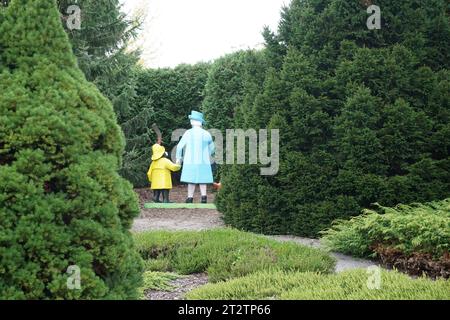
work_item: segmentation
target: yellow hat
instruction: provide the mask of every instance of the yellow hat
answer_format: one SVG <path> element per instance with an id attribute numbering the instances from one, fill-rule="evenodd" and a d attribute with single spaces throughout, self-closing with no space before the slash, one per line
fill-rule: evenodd
<path id="1" fill-rule="evenodd" d="M 152 161 L 154 161 L 158 160 L 163 157 L 163 156 L 165 152 L 165 148 L 162 146 L 158 144 L 154 144 L 152 148 Z"/>

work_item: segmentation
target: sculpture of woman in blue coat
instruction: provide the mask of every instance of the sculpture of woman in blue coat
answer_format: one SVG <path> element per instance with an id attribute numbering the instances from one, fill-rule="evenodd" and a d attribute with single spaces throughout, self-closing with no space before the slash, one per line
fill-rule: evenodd
<path id="1" fill-rule="evenodd" d="M 211 134 L 202 128 L 202 127 L 205 122 L 202 113 L 193 110 L 189 118 L 191 121 L 192 129 L 188 130 L 183 136 L 178 145 L 176 155 L 177 163 L 183 162 L 181 181 L 188 184 L 188 197 L 186 203 L 193 203 L 193 199 L 195 191 L 196 185 L 200 185 L 202 200 L 201 198 L 202 203 L 207 203 L 207 184 L 213 184 L 213 177 L 211 163 L 212 163 L 211 158 L 214 153 L 215 149 L 214 143 Z"/>

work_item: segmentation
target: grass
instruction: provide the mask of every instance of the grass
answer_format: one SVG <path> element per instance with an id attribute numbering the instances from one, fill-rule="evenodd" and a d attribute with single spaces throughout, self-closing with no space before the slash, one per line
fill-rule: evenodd
<path id="1" fill-rule="evenodd" d="M 416 280 L 395 271 L 382 271 L 381 276 L 380 290 L 372 290 L 367 287 L 369 276 L 366 270 L 353 270 L 338 274 L 328 275 L 307 272 L 263 271 L 240 278 L 214 284 L 210 284 L 194 290 L 187 294 L 187 299 L 194 300 L 265 300 L 269 299 L 292 300 L 450 300 L 450 282 L 444 280 L 434 281 L 422 278 Z"/>
<path id="2" fill-rule="evenodd" d="M 211 283 L 244 276 L 259 271 L 267 270 L 276 271 L 303 272 L 332 273 L 336 262 L 327 252 L 291 243 L 282 243 L 260 236 L 231 229 L 217 229 L 203 232 L 179 232 L 157 231 L 135 234 L 135 240 L 138 251 L 146 261 L 146 267 L 148 271 L 175 272 L 183 275 L 207 272 Z"/>

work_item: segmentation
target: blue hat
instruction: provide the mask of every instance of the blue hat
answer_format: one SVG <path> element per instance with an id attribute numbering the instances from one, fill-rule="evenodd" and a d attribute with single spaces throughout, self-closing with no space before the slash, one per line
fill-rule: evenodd
<path id="1" fill-rule="evenodd" d="M 195 111 L 192 111 L 190 116 L 189 117 L 190 120 L 194 120 L 202 122 L 204 124 L 205 122 L 203 113 Z"/>

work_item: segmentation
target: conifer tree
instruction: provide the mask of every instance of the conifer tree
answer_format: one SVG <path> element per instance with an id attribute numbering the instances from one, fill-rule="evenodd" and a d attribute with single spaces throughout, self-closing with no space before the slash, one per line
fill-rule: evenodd
<path id="1" fill-rule="evenodd" d="M 361 209 L 377 202 L 390 207 L 399 203 L 424 202 L 443 199 L 449 196 L 450 184 L 449 112 L 450 108 L 449 53 L 450 27 L 447 1 L 394 0 L 364 1 L 329 0 L 293 0 L 289 6 L 283 9 L 278 32 L 264 31 L 266 42 L 265 54 L 269 68 L 263 86 L 244 96 L 241 119 L 253 119 L 246 127 L 280 129 L 280 172 L 274 177 L 259 177 L 259 171 L 254 168 L 233 166 L 222 171 L 222 188 L 217 198 L 218 207 L 233 226 L 252 231 L 270 233 L 291 233 L 303 236 L 316 237 L 336 219 L 360 215 Z M 368 17 L 367 8 L 371 3 L 380 6 L 382 13 L 381 30 L 368 30 L 366 23 Z"/>
<path id="2" fill-rule="evenodd" d="M 0 142 L 0 299 L 127 299 L 137 297 L 136 288 L 140 285 L 141 259 L 133 248 L 133 242 L 129 231 L 133 219 L 138 213 L 137 199 L 130 184 L 117 175 L 125 142 L 111 104 L 94 85 L 88 82 L 78 66 L 54 0 L 13 0 L 1 14 L 0 31 Z M 79 270 L 80 287 L 71 287 L 68 283 L 74 284 Z"/>
<path id="3" fill-rule="evenodd" d="M 206 119 L 210 128 L 218 129 L 224 132 L 227 129 L 233 128 L 237 108 L 242 102 L 244 81 L 243 76 L 245 71 L 244 66 L 244 60 L 247 53 L 242 51 L 227 55 L 216 60 L 212 65 L 208 73 L 208 79 L 205 86 L 205 98 L 202 104 L 202 111 L 207 115 Z"/>
<path id="4" fill-rule="evenodd" d="M 75 2 L 68 0 L 57 0 L 58 6 L 63 25 L 71 43 L 73 52 L 77 58 L 79 68 L 83 71 L 88 81 L 94 83 L 99 89 L 112 103 L 119 122 L 125 134 L 127 145 L 133 146 L 125 151 L 123 164 L 122 175 L 131 182 L 136 182 L 136 176 L 145 174 L 137 172 L 143 168 L 135 166 L 136 158 L 143 157 L 135 148 L 137 134 L 141 142 L 145 138 L 141 136 L 139 128 L 148 122 L 138 120 L 145 116 L 150 119 L 154 110 L 150 107 L 136 111 L 134 106 L 137 98 L 136 90 L 138 85 L 136 71 L 140 53 L 138 50 L 132 51 L 128 50 L 129 42 L 135 38 L 142 22 L 140 19 L 127 17 L 122 10 L 122 5 L 119 0 L 79 0 Z M 68 28 L 68 7 L 75 4 L 79 7 L 81 16 L 80 28 L 72 29 Z M 1 8 L 5 8 L 11 0 L 3 0 Z M 146 148 L 150 144 L 151 139 L 146 136 L 145 141 Z M 131 122 L 140 124 L 137 128 L 129 126 Z"/>

